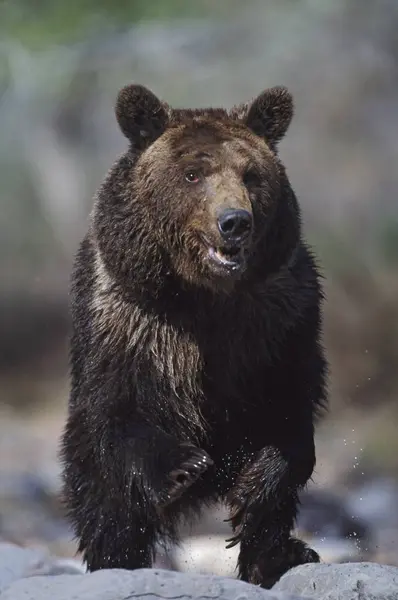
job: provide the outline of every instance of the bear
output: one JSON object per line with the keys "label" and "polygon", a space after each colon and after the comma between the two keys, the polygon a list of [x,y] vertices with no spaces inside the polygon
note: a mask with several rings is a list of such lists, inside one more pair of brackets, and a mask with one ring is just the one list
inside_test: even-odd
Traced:
{"label": "bear", "polygon": [[227,548],[239,544],[237,578],[269,589],[292,566],[321,560],[316,552],[292,534],[299,506],[299,494],[313,475],[316,460],[314,434],[317,421],[327,408],[327,364],[322,338],[323,277],[314,252],[304,238],[300,205],[290,183],[278,149],[294,115],[293,96],[285,86],[269,87],[249,102],[226,108],[173,108],[146,87],[133,82],[120,89],[115,104],[116,121],[129,144],[111,168],[95,196],[86,231],[75,256],[71,278],[70,393],[67,418],[60,440],[64,502],[87,571],[109,568],[135,569],[152,567],[158,546],[178,543],[179,523],[199,517],[202,508],[223,501],[232,529]]}

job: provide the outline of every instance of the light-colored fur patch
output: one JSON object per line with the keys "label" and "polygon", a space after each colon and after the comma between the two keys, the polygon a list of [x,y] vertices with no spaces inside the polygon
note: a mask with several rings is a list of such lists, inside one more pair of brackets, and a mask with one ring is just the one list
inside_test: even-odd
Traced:
{"label": "light-colored fur patch", "polygon": [[96,330],[99,334],[102,343],[112,352],[123,352],[134,361],[141,358],[145,361],[150,360],[155,376],[150,386],[155,390],[158,384],[161,389],[163,382],[167,382],[177,402],[176,408],[183,421],[190,420],[193,427],[202,429],[203,425],[200,413],[202,360],[201,354],[196,341],[190,333],[168,323],[154,315],[146,313],[138,304],[133,304],[125,300],[109,274],[97,249],[95,255],[95,289],[91,308]]}

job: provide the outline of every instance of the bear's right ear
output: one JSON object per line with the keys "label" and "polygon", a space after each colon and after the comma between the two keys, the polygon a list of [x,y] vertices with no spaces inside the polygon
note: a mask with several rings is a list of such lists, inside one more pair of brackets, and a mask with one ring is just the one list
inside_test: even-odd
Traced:
{"label": "bear's right ear", "polygon": [[281,86],[276,86],[265,90],[247,106],[244,120],[247,126],[255,133],[266,140],[270,147],[275,150],[278,143],[284,136],[292,120],[294,110],[292,94],[285,87]]}
{"label": "bear's right ear", "polygon": [[134,147],[143,150],[153,142],[165,131],[168,121],[167,105],[159,100],[152,92],[143,86],[135,84],[131,84],[122,88],[119,92],[116,103],[115,110],[116,117],[121,131]]}

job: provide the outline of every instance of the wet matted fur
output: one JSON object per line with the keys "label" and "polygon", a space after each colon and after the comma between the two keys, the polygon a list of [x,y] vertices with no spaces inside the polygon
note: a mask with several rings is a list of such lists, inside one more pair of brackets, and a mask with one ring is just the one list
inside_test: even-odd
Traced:
{"label": "wet matted fur", "polygon": [[[326,407],[326,363],[321,342],[322,287],[314,258],[302,236],[299,205],[276,150],[294,115],[292,97],[284,87],[269,88],[250,103],[230,109],[175,110],[142,86],[130,85],[120,91],[115,109],[119,125],[129,142],[128,150],[112,167],[96,197],[88,231],[77,253],[72,279],[71,394],[61,452],[65,498],[81,551],[89,569],[150,567],[156,543],[176,540],[179,519],[199,513],[202,506],[221,499],[229,505],[233,535],[230,544],[240,543],[238,574],[243,579],[269,588],[290,566],[319,560],[318,555],[301,541],[291,537],[298,505],[298,492],[311,477],[315,463],[314,424],[322,408]],[[220,224],[229,210],[246,218],[247,232],[227,242]]]}

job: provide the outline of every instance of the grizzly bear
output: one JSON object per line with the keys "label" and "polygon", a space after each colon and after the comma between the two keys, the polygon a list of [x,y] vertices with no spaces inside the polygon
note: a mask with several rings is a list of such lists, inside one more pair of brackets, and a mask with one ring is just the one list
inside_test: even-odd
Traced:
{"label": "grizzly bear", "polygon": [[252,101],[232,108],[174,109],[143,86],[132,84],[120,90],[115,110],[118,123],[130,145],[110,171],[96,196],[87,233],[76,255],[71,284],[71,391],[67,423],[61,439],[65,500],[78,542],[89,572],[105,568],[134,569],[151,566],[158,543],[177,542],[180,519],[198,516],[201,508],[221,500],[229,509],[233,536],[228,547],[239,543],[238,576],[243,580],[270,588],[289,567],[319,560],[318,554],[292,535],[299,503],[299,493],[312,475],[315,463],[314,426],[326,403],[326,362],[321,340],[323,295],[320,276],[313,254],[303,239],[299,205],[277,151],[293,116],[293,99],[285,87],[268,88]]}

